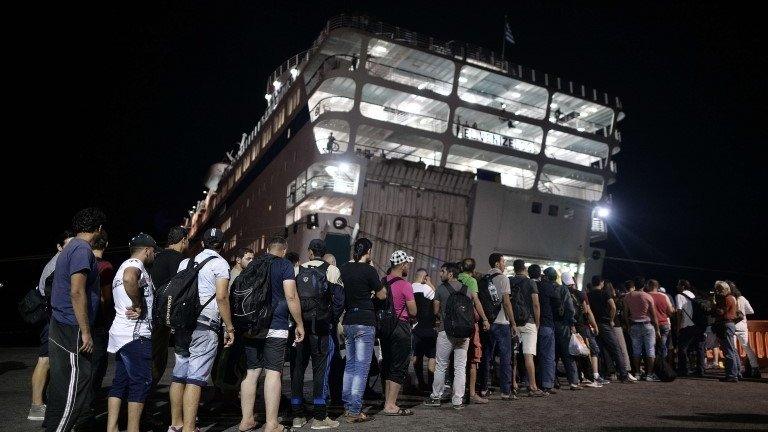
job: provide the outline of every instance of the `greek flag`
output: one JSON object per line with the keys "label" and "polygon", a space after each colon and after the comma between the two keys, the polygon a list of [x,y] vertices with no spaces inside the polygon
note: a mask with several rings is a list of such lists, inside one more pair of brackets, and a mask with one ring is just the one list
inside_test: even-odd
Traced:
{"label": "greek flag", "polygon": [[504,37],[506,41],[512,44],[515,44],[515,42],[513,34],[510,26],[508,22],[505,22],[505,24]]}

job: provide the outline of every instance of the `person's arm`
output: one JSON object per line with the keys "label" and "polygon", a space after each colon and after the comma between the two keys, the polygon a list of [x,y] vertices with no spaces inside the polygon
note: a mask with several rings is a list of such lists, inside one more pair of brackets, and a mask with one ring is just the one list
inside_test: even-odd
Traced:
{"label": "person's arm", "polygon": [[506,293],[502,295],[502,308],[504,312],[507,319],[513,327],[515,322],[513,310],[509,294]]}
{"label": "person's arm", "polygon": [[437,290],[432,281],[430,276],[428,275],[426,275],[424,280],[424,284],[425,284],[431,288],[433,292],[437,292],[435,291]]}
{"label": "person's arm", "polygon": [[220,315],[224,324],[225,329],[224,340],[224,346],[227,347],[231,346],[234,341],[234,329],[231,318],[231,314],[229,298],[229,280],[225,278],[218,278],[216,281],[216,300]]}
{"label": "person's arm", "polygon": [[408,300],[405,302],[408,312],[409,316],[414,317],[417,315],[417,306],[415,300]]}
{"label": "person's arm", "polygon": [[671,317],[675,314],[675,310],[669,297],[665,295],[665,297],[667,305],[667,314],[670,318]]}
{"label": "person's arm", "polygon": [[142,306],[142,294],[139,286],[139,282],[141,275],[141,271],[135,267],[126,267],[123,274],[123,286],[127,296],[128,296],[131,301],[131,306],[126,309],[126,316],[130,319],[137,319],[141,316]]}
{"label": "person's arm", "polygon": [[532,304],[535,324],[537,328],[538,329],[540,325],[540,306],[538,294],[531,294]]}
{"label": "person's arm", "polygon": [[595,335],[599,334],[599,329],[596,322],[594,315],[592,312],[588,302],[586,300],[581,300],[583,305],[584,311],[590,325],[594,330]]}
{"label": "person's arm", "polygon": [[614,326],[614,322],[617,310],[616,307],[615,303],[613,299],[609,298],[607,302],[609,308],[610,324],[612,326]]}
{"label": "person's arm", "polygon": [[755,312],[750,303],[745,297],[740,297],[743,299],[744,303],[744,314],[746,315],[750,315],[755,313]]}
{"label": "person's arm", "polygon": [[656,313],[655,306],[653,300],[651,300],[648,305],[652,324],[654,327],[657,339],[660,339],[661,337],[658,321],[658,318]]}
{"label": "person's arm", "polygon": [[88,301],[86,293],[87,273],[83,271],[71,274],[70,279],[71,288],[70,291],[71,301],[76,319],[81,333],[82,345],[80,352],[91,353],[93,349],[93,344],[88,317],[87,306]]}
{"label": "person's arm", "polygon": [[283,290],[290,313],[296,323],[295,334],[295,342],[299,343],[303,341],[304,337],[304,329],[301,310],[300,300],[298,296],[295,280],[291,279],[283,280]]}
{"label": "person's arm", "polygon": [[482,305],[479,300],[477,293],[472,292],[472,298],[475,309],[480,317],[482,321],[482,328],[487,331],[490,327],[490,324],[484,312]]}

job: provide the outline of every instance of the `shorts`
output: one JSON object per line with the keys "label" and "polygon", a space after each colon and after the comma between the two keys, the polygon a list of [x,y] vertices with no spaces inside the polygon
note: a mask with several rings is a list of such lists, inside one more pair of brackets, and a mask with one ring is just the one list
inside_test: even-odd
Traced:
{"label": "shorts", "polygon": [[152,344],[150,339],[142,337],[122,346],[115,354],[115,375],[109,392],[109,396],[133,402],[143,403],[148,396],[152,381]]}
{"label": "shorts", "polygon": [[416,334],[412,334],[412,345],[413,355],[416,357],[426,357],[433,360],[436,356],[436,350],[437,336],[420,336]]}
{"label": "shorts", "polygon": [[381,338],[382,365],[382,379],[391,381],[398,384],[403,385],[408,377],[408,371],[411,359],[411,327],[407,322],[399,321],[392,333],[388,338]]}
{"label": "shorts", "polygon": [[171,381],[184,384],[193,384],[201,387],[205,387],[210,377],[217,350],[219,335],[212,327],[199,322],[196,328],[191,335],[191,340],[189,348],[189,355],[182,354],[178,352],[175,353],[175,364],[171,376]]}
{"label": "shorts", "polygon": [[482,345],[480,336],[479,325],[475,323],[473,335],[469,338],[469,342],[467,360],[467,364],[480,364],[482,359]]}
{"label": "shorts", "polygon": [[633,357],[638,358],[642,356],[651,358],[655,358],[655,350],[656,338],[654,326],[650,323],[646,322],[644,323],[632,323],[629,331],[631,339]]}
{"label": "shorts", "polygon": [[38,357],[49,357],[49,334],[50,320],[46,319],[43,323],[40,333],[40,345]]}
{"label": "shorts", "polygon": [[246,338],[244,342],[244,348],[245,352],[247,369],[251,370],[256,369],[262,369],[276,371],[282,373],[284,367],[287,343],[287,338],[266,337],[268,338]]}
{"label": "shorts", "polygon": [[516,327],[520,335],[520,341],[522,346],[522,350],[523,354],[532,355],[536,356],[537,350],[537,346],[538,332],[535,323],[527,323],[523,326]]}

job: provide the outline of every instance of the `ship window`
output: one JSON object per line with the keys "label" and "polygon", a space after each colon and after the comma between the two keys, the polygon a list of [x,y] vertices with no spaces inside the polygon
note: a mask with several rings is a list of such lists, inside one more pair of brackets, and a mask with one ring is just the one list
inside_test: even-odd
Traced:
{"label": "ship window", "polygon": [[336,119],[327,119],[317,123],[313,130],[316,146],[320,154],[337,153],[342,153],[347,151],[349,140],[349,125],[347,121]]}
{"label": "ship window", "polygon": [[550,164],[546,164],[543,168],[538,186],[539,191],[556,195],[570,197],[590,201],[599,201],[603,194],[604,182],[602,176],[573,169]]}
{"label": "ship window", "polygon": [[315,121],[319,116],[326,112],[348,112],[352,110],[354,103],[354,98],[356,85],[354,79],[343,77],[335,77],[324,81],[308,100],[308,104],[310,112],[311,121]]}
{"label": "ship window", "polygon": [[299,203],[308,195],[315,192],[324,193],[328,192],[354,195],[357,194],[358,184],[360,172],[360,166],[356,164],[319,162],[312,165],[306,171],[301,173],[297,178],[288,185],[286,193],[286,206],[290,207]]}
{"label": "ship window", "polygon": [[354,33],[349,32],[335,33],[329,35],[319,48],[316,54],[311,56],[309,62],[302,72],[306,85],[307,94],[311,92],[317,84],[321,77],[323,71],[330,71],[336,69],[353,69],[355,64],[357,63],[356,58],[360,53],[362,44],[360,36]]}
{"label": "ship window", "polygon": [[384,157],[403,159],[416,162],[422,162],[428,165],[439,165],[441,161],[443,146],[442,142],[416,134],[386,129],[365,125],[358,126],[355,144],[355,151]]}
{"label": "ship window", "polygon": [[548,215],[551,216],[555,217],[558,216],[559,211],[559,207],[556,205],[549,205],[548,211]]}
{"label": "ship window", "polygon": [[569,219],[570,220],[574,219],[575,215],[575,211],[573,208],[567,207],[564,210],[564,214],[563,214],[565,219]]}
{"label": "ship window", "polygon": [[527,153],[536,154],[540,153],[543,133],[542,128],[514,120],[461,107],[456,109],[454,117],[454,135],[461,138],[485,143],[490,145],[507,147]]}
{"label": "ship window", "polygon": [[294,221],[300,221],[309,214],[316,213],[327,213],[344,215],[348,216],[352,215],[354,202],[352,198],[342,197],[313,197],[304,201],[295,208],[294,213]]}
{"label": "ship window", "polygon": [[537,163],[531,160],[506,155],[494,152],[457,145],[452,145],[449,150],[446,163],[447,168],[476,173],[480,167],[484,170],[496,172],[501,174],[501,183],[506,186],[525,189],[533,188],[537,167]]}
{"label": "ship window", "polygon": [[449,106],[444,102],[367,83],[363,88],[360,110],[362,115],[374,119],[398,124],[418,129],[442,133],[447,129],[449,114]]}
{"label": "ship window", "polygon": [[580,132],[600,135],[606,137],[610,136],[610,130],[613,120],[614,111],[610,108],[582,99],[561,93],[554,93],[550,107],[550,114],[549,121],[556,124],[578,130]]}
{"label": "ship window", "polygon": [[546,106],[549,92],[544,88],[478,68],[470,66],[463,66],[460,72],[458,87],[458,97],[466,102],[494,108],[521,116],[537,119],[544,119],[546,112]]}
{"label": "ship window", "polygon": [[444,58],[421,51],[399,45],[380,39],[371,39],[368,48],[368,59],[366,63],[366,69],[370,75],[380,77],[387,80],[414,87],[425,93],[432,92],[446,96],[450,94],[452,89],[455,66],[453,62]]}
{"label": "ship window", "polygon": [[535,214],[540,214],[542,210],[542,203],[540,202],[532,202],[531,208],[531,212]]}
{"label": "ship window", "polygon": [[584,166],[589,166],[600,169],[604,167],[609,154],[609,148],[607,144],[558,131],[551,131],[547,134],[545,150],[545,155],[550,158],[569,162]]}

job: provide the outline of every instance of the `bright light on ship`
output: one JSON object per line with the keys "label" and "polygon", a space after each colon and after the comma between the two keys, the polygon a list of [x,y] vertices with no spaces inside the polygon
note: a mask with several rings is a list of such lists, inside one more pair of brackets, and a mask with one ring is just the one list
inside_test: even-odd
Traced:
{"label": "bright light on ship", "polygon": [[264,96],[267,101],[267,102],[271,101],[272,97],[272,95],[268,93],[264,95]]}
{"label": "bright light on ship", "polygon": [[378,45],[372,48],[373,55],[374,54],[381,56],[385,55],[388,53],[388,49],[386,47],[379,45]]}
{"label": "bright light on ship", "polygon": [[458,80],[460,82],[458,83],[464,84],[468,82],[468,78],[464,77],[465,76],[460,76]]}
{"label": "bright light on ship", "polygon": [[297,68],[291,68],[290,70],[290,74],[293,79],[294,79],[298,76],[299,72]]}
{"label": "bright light on ship", "polygon": [[603,219],[607,218],[611,215],[611,210],[609,208],[600,206],[602,207],[597,207],[596,210],[597,216]]}
{"label": "bright light on ship", "polygon": [[275,91],[279,90],[281,88],[282,84],[279,80],[275,80],[273,83],[273,85],[275,89]]}
{"label": "bright light on ship", "polygon": [[424,90],[427,86],[427,83],[425,82],[421,83],[416,87],[420,90]]}
{"label": "bright light on ship", "polygon": [[522,96],[521,93],[517,92],[513,92],[511,95],[512,98],[516,99],[521,97]]}

